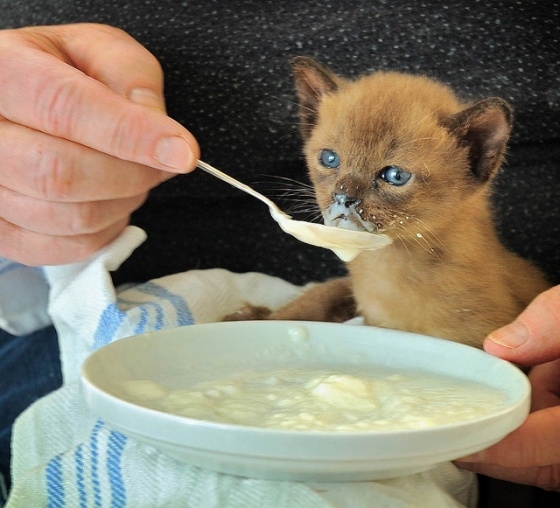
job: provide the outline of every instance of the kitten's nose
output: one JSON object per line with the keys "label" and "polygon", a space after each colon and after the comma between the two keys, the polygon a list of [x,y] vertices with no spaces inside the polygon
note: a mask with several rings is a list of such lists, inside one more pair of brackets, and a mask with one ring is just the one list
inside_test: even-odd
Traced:
{"label": "kitten's nose", "polygon": [[345,194],[341,194],[335,193],[334,192],[333,197],[334,200],[337,204],[345,206],[347,208],[349,208],[357,206],[361,203],[362,200],[357,198],[351,197]]}

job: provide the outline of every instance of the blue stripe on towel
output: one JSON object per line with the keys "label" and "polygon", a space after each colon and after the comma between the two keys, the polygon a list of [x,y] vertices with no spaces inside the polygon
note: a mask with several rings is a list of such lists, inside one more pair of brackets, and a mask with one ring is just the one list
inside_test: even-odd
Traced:
{"label": "blue stripe on towel", "polygon": [[[135,330],[135,334],[143,333],[148,331],[157,330],[163,328],[164,322],[164,313],[163,309],[161,305],[155,302],[145,302],[147,303],[142,303],[140,309],[141,313],[141,317],[139,321]],[[155,321],[152,323],[149,322],[148,317],[148,308],[153,308],[155,313]]]}
{"label": "blue stripe on towel", "polygon": [[48,508],[61,508],[65,506],[65,496],[63,483],[62,464],[62,457],[59,455],[49,461],[46,468],[47,504]]}
{"label": "blue stripe on towel", "polygon": [[123,508],[126,504],[126,491],[122,475],[121,462],[123,452],[127,442],[126,436],[118,432],[111,431],[108,442],[107,459],[107,470],[109,475],[109,479],[111,492],[111,508]]}
{"label": "blue stripe on towel", "polygon": [[194,319],[185,299],[179,295],[173,293],[161,286],[152,282],[147,282],[136,287],[137,290],[149,295],[166,300],[172,304],[176,310],[177,314],[177,324],[181,326],[184,325],[189,325],[194,323]]}
{"label": "blue stripe on towel", "polygon": [[91,465],[91,478],[94,500],[94,507],[102,507],[101,487],[99,477],[99,434],[104,425],[103,420],[97,420],[92,430],[90,441]]}
{"label": "blue stripe on towel", "polygon": [[[102,313],[93,339],[93,349],[95,350],[113,341],[122,323],[127,317],[127,312],[121,311],[117,302],[111,302]],[[134,289],[148,295],[167,301],[175,308],[177,317],[176,325],[180,326],[193,324],[194,320],[191,312],[184,298],[171,292],[165,288],[152,282],[148,282],[143,284],[137,285]],[[164,309],[158,302],[137,302],[121,299],[120,303],[129,304],[133,309],[135,302],[140,311],[140,316],[135,331],[136,334],[149,330],[158,330],[164,327]],[[155,309],[155,321],[152,326],[149,322],[147,310],[149,307]]]}
{"label": "blue stripe on towel", "polygon": [[111,342],[116,334],[119,327],[125,318],[126,314],[120,310],[117,303],[113,302],[107,306],[101,315],[94,335],[93,348],[95,350]]}
{"label": "blue stripe on towel", "polygon": [[84,479],[84,467],[83,446],[81,443],[76,449],[74,457],[75,458],[76,474],[76,485],[78,493],[79,503],[80,508],[87,508],[87,496],[85,484]]}
{"label": "blue stripe on towel", "polygon": [[140,318],[138,322],[134,331],[135,334],[139,334],[144,332],[146,329],[148,322],[148,314],[147,307],[146,309],[147,304],[143,304],[140,308],[139,306],[140,314]]}
{"label": "blue stripe on towel", "polygon": [[[162,306],[155,302],[139,302],[128,299],[119,298],[119,304],[126,306],[129,310],[127,316],[127,320],[131,322],[135,319],[136,323],[134,334],[138,334],[150,331],[162,329],[164,322],[164,312]],[[151,324],[149,309],[154,309],[155,317],[155,322]],[[132,318],[133,311],[139,311],[140,313],[139,317]]]}

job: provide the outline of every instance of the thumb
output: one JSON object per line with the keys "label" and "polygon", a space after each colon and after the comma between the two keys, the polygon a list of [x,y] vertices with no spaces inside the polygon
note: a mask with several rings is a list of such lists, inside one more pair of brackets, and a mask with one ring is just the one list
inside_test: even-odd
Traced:
{"label": "thumb", "polygon": [[485,340],[484,349],[489,353],[507,360],[524,365],[536,365],[560,358],[560,284],[538,295],[520,315],[511,323],[491,333]]}
{"label": "thumb", "polygon": [[548,490],[559,488],[560,458],[557,444],[559,436],[559,419],[560,415],[557,407],[531,413],[523,425],[511,433],[503,440],[487,449],[455,461],[459,467],[488,476],[516,483],[538,486]]}

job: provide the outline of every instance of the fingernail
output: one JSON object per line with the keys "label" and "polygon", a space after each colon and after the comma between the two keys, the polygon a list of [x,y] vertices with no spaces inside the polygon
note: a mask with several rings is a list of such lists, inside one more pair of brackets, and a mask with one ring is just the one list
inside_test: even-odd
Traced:
{"label": "fingernail", "polygon": [[186,140],[178,136],[171,136],[160,139],[156,146],[155,157],[157,161],[165,166],[176,170],[187,171],[194,163],[194,159],[192,149]]}
{"label": "fingernail", "polygon": [[501,346],[509,348],[517,348],[526,343],[529,338],[529,332],[525,326],[517,322],[514,322],[492,333],[488,337],[488,339]]}

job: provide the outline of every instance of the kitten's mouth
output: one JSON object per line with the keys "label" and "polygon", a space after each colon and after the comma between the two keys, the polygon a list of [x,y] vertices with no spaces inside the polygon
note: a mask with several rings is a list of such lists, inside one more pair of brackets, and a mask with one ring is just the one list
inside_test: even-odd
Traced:
{"label": "kitten's mouth", "polygon": [[358,212],[352,208],[347,208],[337,204],[333,204],[324,210],[323,213],[324,224],[327,226],[356,231],[369,232],[377,232],[374,224],[361,218]]}

